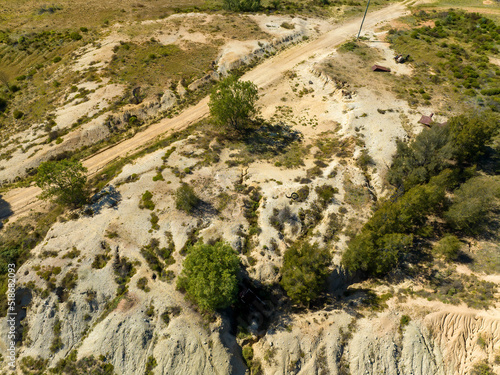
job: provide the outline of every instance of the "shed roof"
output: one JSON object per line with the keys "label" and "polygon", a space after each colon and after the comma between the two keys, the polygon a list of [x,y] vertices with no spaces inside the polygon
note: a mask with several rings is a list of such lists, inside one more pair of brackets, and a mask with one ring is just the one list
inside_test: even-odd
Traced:
{"label": "shed roof", "polygon": [[391,69],[390,68],[378,65],[373,65],[372,68],[373,72],[374,71],[391,72]]}

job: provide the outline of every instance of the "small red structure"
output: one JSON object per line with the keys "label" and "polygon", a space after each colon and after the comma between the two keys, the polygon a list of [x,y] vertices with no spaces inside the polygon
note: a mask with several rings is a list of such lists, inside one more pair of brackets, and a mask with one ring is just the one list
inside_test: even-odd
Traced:
{"label": "small red structure", "polygon": [[373,71],[390,72],[391,72],[391,69],[390,68],[378,65],[373,65],[372,68]]}
{"label": "small red structure", "polygon": [[419,123],[423,124],[430,127],[433,122],[432,118],[434,114],[432,112],[430,116],[427,116],[423,115],[419,121]]}

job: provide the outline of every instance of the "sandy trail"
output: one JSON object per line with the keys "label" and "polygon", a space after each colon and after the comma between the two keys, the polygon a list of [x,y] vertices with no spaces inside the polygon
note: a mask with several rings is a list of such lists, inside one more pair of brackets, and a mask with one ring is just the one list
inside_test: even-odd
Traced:
{"label": "sandy trail", "polygon": [[[292,69],[295,65],[314,57],[316,59],[324,57],[333,52],[334,47],[356,35],[360,25],[361,17],[342,23],[338,27],[309,42],[302,43],[288,49],[257,66],[243,76],[241,80],[251,80],[262,90],[280,78],[285,71]],[[178,116],[174,118],[162,120],[134,136],[96,154],[83,161],[83,165],[87,168],[90,176],[94,175],[105,166],[114,160],[137,151],[154,139],[183,129],[207,116],[209,112],[208,103],[209,99],[207,96],[196,105],[185,110]],[[42,191],[36,186],[25,188],[13,189],[1,197],[10,207],[11,214],[8,219],[12,221],[38,207],[41,203],[37,197]],[[393,20],[402,16],[406,13],[406,2],[396,3],[380,10],[369,13],[363,27],[363,31],[373,31],[380,23]],[[7,216],[4,212],[0,212],[0,219]]]}

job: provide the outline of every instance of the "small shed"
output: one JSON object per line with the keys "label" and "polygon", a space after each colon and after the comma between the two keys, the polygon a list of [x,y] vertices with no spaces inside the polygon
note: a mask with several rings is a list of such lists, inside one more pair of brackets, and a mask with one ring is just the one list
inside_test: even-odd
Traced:
{"label": "small shed", "polygon": [[432,122],[433,124],[433,120],[432,118],[434,114],[432,112],[430,116],[427,116],[423,115],[419,121],[419,123],[423,124],[427,126],[431,126]]}
{"label": "small shed", "polygon": [[373,65],[372,68],[373,71],[387,72],[391,72],[391,69],[390,68],[378,65]]}

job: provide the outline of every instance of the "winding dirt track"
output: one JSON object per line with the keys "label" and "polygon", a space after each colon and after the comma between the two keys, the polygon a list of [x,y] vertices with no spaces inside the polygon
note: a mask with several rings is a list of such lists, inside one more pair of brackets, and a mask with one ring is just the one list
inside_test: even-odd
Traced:
{"label": "winding dirt track", "polygon": [[[356,35],[361,21],[361,17],[347,22],[311,41],[294,46],[267,60],[244,75],[241,79],[253,81],[261,90],[279,79],[284,72],[291,69],[297,64],[312,57],[317,59],[330,54],[335,46]],[[83,165],[87,168],[90,176],[95,174],[112,161],[137,151],[155,139],[185,128],[208,116],[209,112],[208,103],[208,96],[196,105],[188,108],[175,118],[161,120],[134,136],[96,154],[83,161]],[[37,197],[42,191],[36,186],[26,188],[14,189],[6,193],[2,198],[10,207],[10,222],[38,207],[41,203]],[[363,31],[372,30],[380,23],[398,18],[405,14],[406,10],[405,2],[394,4],[380,10],[368,13],[363,27]],[[5,217],[8,210],[4,209],[0,211],[0,218]]]}

